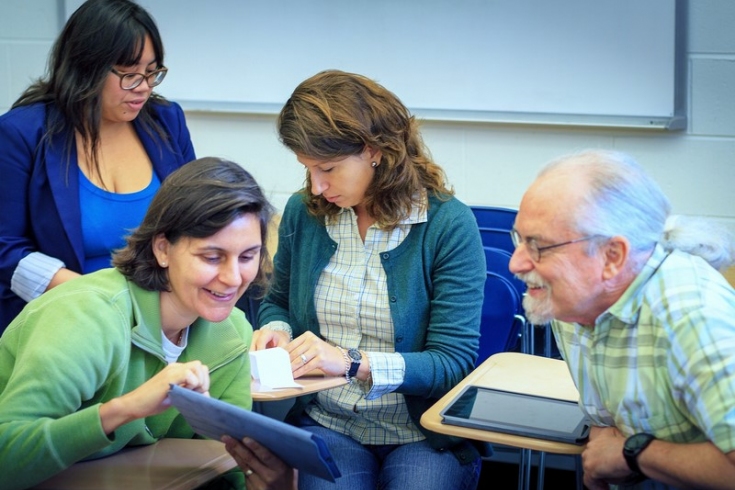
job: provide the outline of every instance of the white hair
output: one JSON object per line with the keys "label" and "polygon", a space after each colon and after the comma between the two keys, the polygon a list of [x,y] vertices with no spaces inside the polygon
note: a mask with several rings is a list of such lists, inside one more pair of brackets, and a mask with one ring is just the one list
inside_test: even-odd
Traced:
{"label": "white hair", "polygon": [[735,238],[731,232],[711,219],[690,216],[676,215],[670,215],[666,222],[661,246],[668,250],[678,249],[701,257],[717,270],[722,271],[735,263]]}
{"label": "white hair", "polygon": [[[672,215],[670,202],[658,185],[632,157],[623,153],[604,150],[587,150],[581,152],[560,157],[546,165],[539,175],[562,171],[574,176],[587,189],[580,206],[575,210],[575,227],[582,235],[596,235],[601,237],[624,236],[629,240],[633,252],[632,267],[637,271],[643,264],[637,258],[645,256],[636,252],[648,252],[657,242],[668,250],[678,249],[691,254],[700,256],[716,269],[722,271],[735,262],[735,241],[727,229],[713,221],[703,218]],[[591,249],[595,243],[590,242]]]}

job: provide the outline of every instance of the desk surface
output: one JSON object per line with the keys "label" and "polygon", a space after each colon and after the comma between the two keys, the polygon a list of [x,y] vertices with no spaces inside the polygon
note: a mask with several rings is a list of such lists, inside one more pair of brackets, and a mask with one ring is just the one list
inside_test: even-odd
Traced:
{"label": "desk surface", "polygon": [[561,454],[577,454],[582,452],[583,446],[476,429],[443,424],[440,413],[465,386],[472,385],[574,401],[578,401],[578,392],[569,373],[566,365],[563,361],[525,354],[508,352],[493,355],[485,361],[468,376],[423,414],[421,424],[426,428],[435,432],[510,446]]}
{"label": "desk surface", "polygon": [[33,490],[100,490],[128,488],[139,490],[189,490],[194,489],[235,467],[236,463],[226,451],[223,443],[211,440],[175,439],[168,438],[151,445],[124,449],[116,454],[102,459],[78,463],[33,488]]}
{"label": "desk surface", "polygon": [[251,390],[253,401],[269,401],[282,400],[333,388],[347,384],[346,378],[343,376],[332,377],[319,374],[306,376],[296,379],[295,382],[303,387],[301,388],[291,388],[263,391],[258,381],[253,380],[251,384]]}

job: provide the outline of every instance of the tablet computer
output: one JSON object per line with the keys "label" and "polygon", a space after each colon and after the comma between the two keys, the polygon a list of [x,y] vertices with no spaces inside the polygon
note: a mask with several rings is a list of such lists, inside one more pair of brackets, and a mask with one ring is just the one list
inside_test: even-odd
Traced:
{"label": "tablet computer", "polygon": [[576,402],[473,386],[467,386],[440,414],[443,418],[442,423],[555,441],[580,445],[587,441],[591,424]]}
{"label": "tablet computer", "polygon": [[218,441],[225,433],[239,440],[246,436],[253,438],[272,452],[290,466],[332,482],[341,475],[325,441],[317,435],[300,428],[260,414],[176,385],[171,385],[169,396],[172,404],[182,415],[196,433]]}

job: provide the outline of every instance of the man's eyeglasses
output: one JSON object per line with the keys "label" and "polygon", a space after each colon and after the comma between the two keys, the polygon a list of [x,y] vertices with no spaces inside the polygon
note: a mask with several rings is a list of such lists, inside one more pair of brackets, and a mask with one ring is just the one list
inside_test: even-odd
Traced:
{"label": "man's eyeglasses", "polygon": [[592,235],[572,240],[566,242],[539,247],[535,239],[523,239],[516,229],[511,229],[510,233],[513,244],[516,248],[522,243],[526,245],[530,258],[535,262],[539,262],[541,257],[541,252],[571,244],[589,240],[595,238],[599,237],[599,235]]}
{"label": "man's eyeglasses", "polygon": [[132,90],[136,88],[145,80],[150,88],[157,86],[164,80],[168,70],[165,66],[160,68],[147,74],[137,73],[122,73],[111,67],[111,72],[120,78],[120,87],[124,90]]}

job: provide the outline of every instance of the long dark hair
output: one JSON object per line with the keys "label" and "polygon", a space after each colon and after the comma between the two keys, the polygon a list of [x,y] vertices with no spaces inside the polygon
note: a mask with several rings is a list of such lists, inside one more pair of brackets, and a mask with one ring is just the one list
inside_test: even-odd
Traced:
{"label": "long dark hair", "polygon": [[238,164],[217,158],[207,157],[190,162],[177,170],[165,179],[155,196],[140,226],[128,237],[126,246],[113,254],[113,264],[120,272],[142,288],[155,291],[165,291],[169,289],[169,281],[166,269],[160,267],[153,251],[153,243],[156,236],[163,234],[172,245],[183,237],[204,238],[212,236],[244,214],[255,214],[260,222],[262,245],[260,256],[260,267],[253,284],[265,289],[267,271],[271,269],[271,260],[266,246],[268,227],[273,214],[273,208],[252,176]]}
{"label": "long dark hair", "polygon": [[[46,75],[27,88],[14,104],[13,108],[40,102],[53,103],[61,114],[61,119],[47,119],[46,139],[66,130],[72,129],[80,134],[94,172],[99,173],[97,153],[101,115],[101,91],[113,65],[130,66],[139,63],[147,36],[150,39],[158,65],[162,66],[164,61],[164,49],[158,28],[149,13],[137,4],[129,0],[87,0],[72,14],[55,43],[49,57]],[[166,142],[166,133],[154,117],[152,103],[167,103],[164,98],[153,93],[137,117],[148,134],[156,134]],[[68,153],[74,141],[73,134],[66,143]]]}

